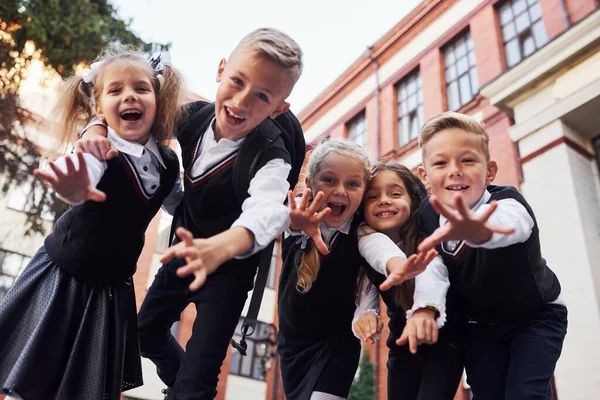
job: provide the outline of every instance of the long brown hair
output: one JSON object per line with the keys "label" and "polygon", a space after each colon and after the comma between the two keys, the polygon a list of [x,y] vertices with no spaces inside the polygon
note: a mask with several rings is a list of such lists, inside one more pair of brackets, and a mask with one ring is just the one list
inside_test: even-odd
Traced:
{"label": "long brown hair", "polygon": [[[410,215],[406,222],[399,228],[401,240],[398,245],[407,257],[417,252],[417,248],[423,237],[419,230],[418,221],[418,215],[417,211],[421,203],[427,197],[427,192],[425,187],[419,178],[408,167],[396,162],[389,162],[387,163],[378,163],[374,169],[374,177],[381,171],[390,171],[396,173],[402,181],[411,200]],[[413,303],[414,289],[414,278],[394,287],[396,302],[406,310],[410,309]]]}
{"label": "long brown hair", "polygon": [[152,69],[141,53],[128,46],[109,45],[96,60],[103,62],[94,68],[95,78],[87,84],[82,76],[73,76],[67,79],[63,90],[52,112],[55,122],[53,129],[58,142],[55,151],[61,153],[77,139],[77,134],[83,127],[95,114],[95,105],[99,103],[103,87],[103,76],[108,67],[118,63],[123,63],[144,72],[150,77],[155,93],[157,105],[155,119],[151,130],[159,145],[165,146],[173,134],[180,112],[178,98],[183,85],[180,74],[167,64],[157,77]]}

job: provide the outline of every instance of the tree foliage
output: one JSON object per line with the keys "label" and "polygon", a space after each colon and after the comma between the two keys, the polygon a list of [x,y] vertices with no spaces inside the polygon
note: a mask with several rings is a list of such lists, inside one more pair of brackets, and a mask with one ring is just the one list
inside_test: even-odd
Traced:
{"label": "tree foliage", "polygon": [[41,60],[64,78],[72,74],[76,65],[91,63],[106,45],[115,42],[137,46],[144,51],[163,50],[169,46],[144,42],[129,29],[130,21],[121,20],[109,0],[0,0],[0,174],[3,178],[0,193],[5,193],[17,183],[32,182],[27,208],[27,234],[38,232],[43,233],[42,209],[57,216],[64,212],[65,206],[59,201],[36,180],[31,181],[33,169],[39,165],[40,151],[27,135],[24,126],[39,123],[39,117],[21,108],[19,102],[19,88],[32,55],[26,52],[26,43],[31,40],[40,52]]}
{"label": "tree foliage", "polygon": [[374,367],[370,360],[370,355],[368,350],[364,350],[359,367],[359,373],[354,382],[349,393],[348,400],[375,400],[375,390]]}

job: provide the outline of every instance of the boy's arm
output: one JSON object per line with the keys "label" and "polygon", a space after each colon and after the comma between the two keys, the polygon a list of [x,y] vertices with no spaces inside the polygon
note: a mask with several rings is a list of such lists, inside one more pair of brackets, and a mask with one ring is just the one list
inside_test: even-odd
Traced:
{"label": "boy's arm", "polygon": [[242,204],[242,212],[239,218],[232,224],[231,228],[241,228],[245,232],[245,239],[251,238],[249,247],[239,248],[234,257],[239,258],[246,258],[256,253],[264,248],[286,229],[289,223],[289,209],[284,203],[289,187],[288,176],[292,166],[281,159],[275,159],[266,163],[251,180],[248,191],[250,195]]}
{"label": "boy's arm", "polygon": [[[534,225],[533,219],[524,206],[515,199],[508,198],[497,201],[497,208],[489,218],[488,223],[495,226],[503,228],[513,228],[514,232],[509,234],[493,233],[490,239],[484,242],[465,241],[471,247],[480,247],[488,249],[492,249],[511,246],[511,245],[524,242],[528,240],[532,233]],[[485,213],[489,208],[490,204],[484,204],[478,208],[475,214],[479,216]]]}
{"label": "boy's arm", "polygon": [[379,292],[375,286],[368,280],[365,280],[361,288],[361,292],[358,297],[358,303],[352,322],[352,331],[356,337],[366,342],[369,341],[372,343],[374,339],[377,339],[382,327],[382,325],[379,319]]}
{"label": "boy's arm", "polygon": [[447,268],[444,264],[441,256],[438,256],[428,264],[424,272],[423,272],[415,278],[415,287],[413,307],[405,313],[408,320],[417,310],[425,308],[434,308],[440,313],[436,320],[439,329],[446,323],[446,297],[448,289],[450,285],[448,272]]}
{"label": "boy's arm", "polygon": [[79,152],[90,153],[99,160],[108,160],[118,155],[118,151],[107,137],[108,131],[106,126],[102,121],[97,118],[93,118],[86,126],[80,135],[80,139],[75,142],[75,150]]}

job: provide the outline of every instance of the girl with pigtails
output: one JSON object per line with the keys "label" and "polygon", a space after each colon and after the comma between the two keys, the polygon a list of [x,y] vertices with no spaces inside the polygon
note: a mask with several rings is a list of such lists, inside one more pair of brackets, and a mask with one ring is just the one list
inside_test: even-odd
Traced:
{"label": "girl with pigtails", "polygon": [[158,56],[149,62],[140,54],[125,47],[109,47],[85,76],[69,78],[53,113],[59,145],[63,149],[76,140],[82,124],[95,116],[108,126],[108,138],[119,152],[118,156],[108,161],[99,161],[89,154],[77,153],[48,162],[49,169],[34,171],[37,177],[48,182],[60,198],[72,206],[56,223],[53,229],[0,305],[0,387],[8,399],[119,399],[122,392],[142,385],[141,361],[137,336],[136,307],[132,277],[143,246],[145,229],[161,206],[172,213],[182,198],[178,156],[166,146],[175,126],[179,111],[178,99],[182,82],[178,73]]}

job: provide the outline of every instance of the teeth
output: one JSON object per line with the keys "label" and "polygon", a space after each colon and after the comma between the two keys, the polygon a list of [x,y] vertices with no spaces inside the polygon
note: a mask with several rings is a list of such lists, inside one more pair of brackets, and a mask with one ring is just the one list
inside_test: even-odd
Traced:
{"label": "teeth", "polygon": [[242,117],[235,114],[228,108],[226,108],[227,111],[229,115],[235,118],[239,119],[243,119]]}
{"label": "teeth", "polygon": [[465,190],[469,187],[467,186],[461,185],[459,186],[448,186],[447,189],[452,190]]}
{"label": "teeth", "polygon": [[339,207],[343,207],[344,205],[342,204],[331,202],[328,204]]}
{"label": "teeth", "polygon": [[378,214],[377,215],[377,216],[382,217],[392,216],[396,214],[395,212],[383,212]]}

